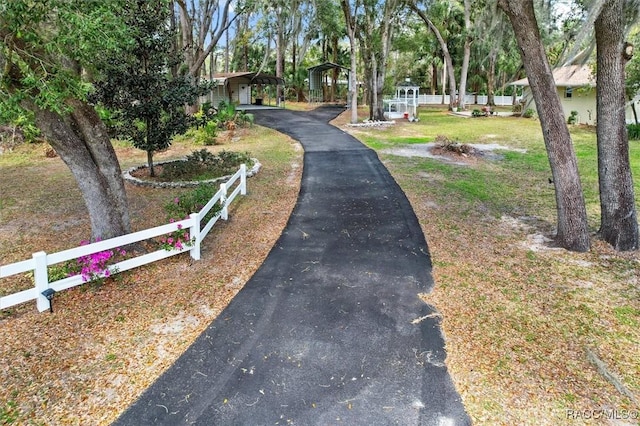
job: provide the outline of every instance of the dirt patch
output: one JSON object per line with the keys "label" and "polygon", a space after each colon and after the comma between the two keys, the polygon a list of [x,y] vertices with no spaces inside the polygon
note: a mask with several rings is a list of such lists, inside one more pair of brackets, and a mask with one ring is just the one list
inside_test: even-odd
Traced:
{"label": "dirt patch", "polygon": [[445,162],[458,165],[471,165],[483,160],[498,161],[504,157],[498,152],[506,150],[526,153],[526,151],[497,144],[465,144],[449,145],[435,142],[433,143],[417,144],[407,145],[391,148],[381,150],[382,153],[405,157],[419,157],[436,159]]}

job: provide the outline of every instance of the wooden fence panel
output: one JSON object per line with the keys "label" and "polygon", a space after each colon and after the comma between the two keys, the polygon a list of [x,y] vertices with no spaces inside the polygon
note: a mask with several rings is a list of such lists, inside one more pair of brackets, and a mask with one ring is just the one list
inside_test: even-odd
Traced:
{"label": "wooden fence panel", "polygon": [[[198,213],[193,213],[186,219],[117,237],[50,254],[43,252],[34,253],[32,259],[0,266],[0,278],[8,277],[17,274],[34,271],[34,287],[5,296],[0,297],[0,310],[36,299],[37,307],[40,312],[50,308],[50,302],[43,294],[44,290],[51,289],[56,292],[64,290],[86,283],[81,275],[76,275],[49,283],[48,270],[49,266],[65,262],[109,250],[116,249],[163,235],[170,234],[180,229],[188,229],[193,242],[178,249],[167,250],[162,249],[116,263],[107,267],[110,274],[122,272],[176,255],[188,251],[195,260],[200,260],[200,244],[214,225],[220,218],[227,219],[228,215],[228,206],[238,194],[246,195],[246,165],[241,165],[240,169],[225,183],[221,185],[220,189]],[[223,203],[221,212],[208,221],[201,231],[200,222],[217,203]],[[227,196],[228,187],[237,184],[230,196]],[[104,277],[106,273],[102,272],[97,277]]]}

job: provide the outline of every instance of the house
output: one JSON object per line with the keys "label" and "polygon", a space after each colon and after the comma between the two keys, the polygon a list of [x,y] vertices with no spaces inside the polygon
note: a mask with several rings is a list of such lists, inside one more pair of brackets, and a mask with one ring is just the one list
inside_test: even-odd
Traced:
{"label": "house", "polygon": [[[272,75],[258,72],[236,72],[232,73],[226,73],[214,74],[212,81],[213,85],[209,94],[203,101],[209,101],[214,106],[218,105],[221,101],[232,102],[239,106],[248,105],[264,105],[273,103],[280,106],[275,94],[275,86],[284,86],[285,83],[283,79]],[[274,86],[271,90],[270,86]]]}
{"label": "house", "polygon": [[[557,68],[553,71],[553,75],[557,92],[561,102],[564,114],[567,119],[573,110],[577,112],[576,123],[581,124],[596,125],[596,78],[588,65],[571,65]],[[525,78],[511,83],[512,85],[523,87],[523,98],[524,108],[535,108],[535,104],[529,86],[528,79]],[[634,122],[631,107],[627,105],[626,114],[627,123]]]}

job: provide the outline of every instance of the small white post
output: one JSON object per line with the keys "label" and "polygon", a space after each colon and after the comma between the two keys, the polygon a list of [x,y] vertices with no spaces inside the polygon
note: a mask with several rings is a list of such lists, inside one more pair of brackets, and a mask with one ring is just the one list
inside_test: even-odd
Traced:
{"label": "small white post", "polygon": [[247,173],[246,166],[245,164],[241,164],[240,168],[241,170],[241,180],[240,187],[241,191],[240,194],[242,195],[246,195],[247,191],[246,186]]}
{"label": "small white post", "polygon": [[37,310],[40,312],[50,309],[50,301],[41,293],[49,288],[47,264],[47,254],[43,251],[32,254],[35,262],[34,277],[35,287],[37,294]]}
{"label": "small white post", "polygon": [[228,192],[226,183],[222,183],[220,186],[220,189],[222,193],[221,196],[220,201],[222,204],[221,218],[224,220],[228,220],[228,209],[227,196]]}
{"label": "small white post", "polygon": [[190,250],[190,256],[195,260],[200,260],[201,256],[201,250],[200,219],[200,215],[197,213],[191,213],[189,216],[192,222],[189,231],[189,235],[193,242],[193,244]]}

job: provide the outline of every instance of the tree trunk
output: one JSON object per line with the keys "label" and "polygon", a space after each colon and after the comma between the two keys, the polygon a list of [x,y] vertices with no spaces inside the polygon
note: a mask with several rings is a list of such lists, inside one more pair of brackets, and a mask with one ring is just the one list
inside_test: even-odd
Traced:
{"label": "tree trunk", "polygon": [[597,48],[597,138],[599,183],[601,214],[600,237],[617,250],[636,250],[639,246],[638,222],[635,203],[633,181],[630,168],[628,135],[626,127],[625,108],[625,75],[624,68],[626,61],[623,53],[624,43],[623,0],[607,0],[595,22],[595,28]]}
{"label": "tree trunk", "polygon": [[[283,78],[283,72],[284,48],[285,50],[284,41],[284,23],[280,13],[276,12],[277,25],[276,32],[276,77]],[[276,92],[277,100],[276,105],[280,106],[283,90],[282,86],[278,83],[276,87]]]}
{"label": "tree trunk", "polygon": [[491,106],[495,106],[495,72],[497,57],[497,48],[493,47],[489,54],[489,68],[487,76],[487,105]]}
{"label": "tree trunk", "polygon": [[374,100],[376,89],[375,90],[376,83],[375,82],[377,75],[377,58],[375,55],[374,48],[372,44],[373,36],[371,32],[373,27],[372,18],[373,13],[367,13],[365,9],[363,23],[358,29],[358,35],[357,39],[360,44],[360,50],[364,79],[365,92],[363,95],[363,101],[368,107],[368,120],[375,120],[374,110],[375,108]]}
{"label": "tree trunk", "polygon": [[183,0],[177,0],[176,3],[178,5],[180,12],[179,16],[180,26],[180,37],[182,45],[181,49],[184,53],[185,57],[185,61],[188,66],[191,66],[195,59],[193,56],[194,39],[193,38],[193,28],[194,26],[185,1]]}
{"label": "tree trunk", "polygon": [[[375,84],[375,109],[374,114],[376,119],[381,121],[385,121],[384,112],[384,99],[383,97],[384,83],[386,71],[386,67],[382,64],[377,64],[377,74]],[[386,61],[386,57],[384,60]]]}
{"label": "tree trunk", "polygon": [[472,30],[471,25],[471,6],[469,0],[464,0],[464,10],[465,32],[465,40],[463,50],[463,60],[461,69],[458,99],[458,107],[463,110],[466,108],[465,101],[467,77],[471,52],[471,45],[472,41],[470,36]]}
{"label": "tree trunk", "polygon": [[393,0],[386,0],[384,4],[384,10],[382,19],[381,32],[380,36],[381,46],[379,59],[376,64],[377,70],[374,89],[376,93],[375,96],[375,118],[379,120],[385,120],[384,113],[384,102],[383,95],[387,66],[391,44],[391,40],[394,27],[396,24],[398,4]]}
{"label": "tree trunk", "polygon": [[351,13],[351,9],[348,0],[341,0],[341,4],[345,18],[350,50],[351,68],[349,72],[349,89],[351,116],[351,123],[354,124],[358,122],[357,84],[356,72],[357,66],[356,44],[355,33],[356,26],[354,17]]}
{"label": "tree trunk", "polygon": [[[338,78],[338,69],[334,67],[332,75],[332,83],[330,95],[330,101],[335,103],[336,95],[336,90]],[[338,37],[334,34],[331,39],[332,43],[332,57],[333,63],[338,64]]]}
{"label": "tree trunk", "polygon": [[589,251],[590,242],[586,212],[573,144],[567,127],[549,64],[540,37],[532,0],[517,1],[499,0],[499,5],[505,12],[511,21],[539,116],[555,187],[558,223],[556,241],[561,246],[572,251]]}
{"label": "tree trunk", "polygon": [[457,104],[458,108],[464,110],[466,107],[466,103],[465,99],[466,93],[466,85],[469,63],[471,48],[470,40],[466,38],[464,46],[464,53],[460,79],[459,90]]}
{"label": "tree trunk", "polygon": [[438,83],[438,77],[439,73],[438,72],[438,68],[436,63],[435,62],[432,66],[432,72],[431,91],[431,95],[435,95],[437,91]]}
{"label": "tree trunk", "polygon": [[85,103],[78,101],[73,103],[75,108],[72,114],[65,119],[57,113],[33,107],[36,123],[52,146],[74,175],[88,210],[91,226],[93,240],[106,239],[125,234],[131,231],[127,202],[119,164],[105,128],[94,109]]}
{"label": "tree trunk", "polygon": [[[453,112],[456,102],[456,83],[453,62],[446,42],[435,25],[433,23],[422,10],[421,11],[414,2],[410,2],[409,5],[412,10],[417,13],[436,37],[443,53],[443,57],[445,65],[445,69],[448,74],[449,86],[449,110]],[[444,89],[443,91],[443,97],[445,96]]]}
{"label": "tree trunk", "polygon": [[[173,46],[173,52],[177,55],[181,51],[183,44],[183,35],[178,26],[175,12],[175,8],[173,3],[170,8],[170,25],[172,30],[176,36]],[[176,63],[171,65],[171,75],[173,78],[177,78],[179,70],[179,64]]]}
{"label": "tree trunk", "polygon": [[[447,65],[446,61],[443,60],[442,81],[442,97],[441,104],[445,104],[446,95],[447,75]],[[454,95],[450,95],[450,99],[449,110],[450,110],[454,109],[452,107],[451,100]]]}
{"label": "tree trunk", "polygon": [[73,107],[72,117],[74,121],[75,127],[81,135],[92,157],[96,159],[96,164],[100,173],[104,176],[110,193],[113,198],[116,207],[122,218],[123,227],[128,234],[131,230],[128,203],[121,168],[111,141],[108,130],[93,107],[87,103],[77,100],[73,100],[68,102]]}
{"label": "tree trunk", "polygon": [[155,172],[153,160],[153,151],[147,151],[147,162],[149,170],[149,174],[151,177],[155,177]]}
{"label": "tree trunk", "polygon": [[378,80],[378,64],[376,55],[372,50],[370,53],[370,60],[371,66],[369,72],[369,84],[368,86],[370,90],[369,111],[370,111],[369,118],[372,120],[381,120],[377,115],[378,91],[377,92]]}

